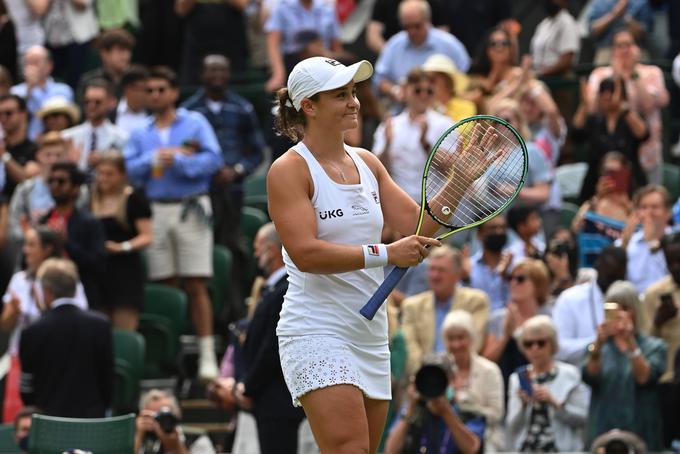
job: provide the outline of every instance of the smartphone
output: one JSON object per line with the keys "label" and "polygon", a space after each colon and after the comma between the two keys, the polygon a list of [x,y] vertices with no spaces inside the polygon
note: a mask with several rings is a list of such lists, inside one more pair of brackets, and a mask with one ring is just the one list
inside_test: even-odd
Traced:
{"label": "smartphone", "polygon": [[529,377],[527,367],[519,367],[517,371],[520,387],[527,395],[527,396],[531,397],[533,393],[533,388],[531,380]]}
{"label": "smartphone", "polygon": [[618,303],[610,302],[605,302],[604,306],[605,318],[606,321],[610,321],[614,320],[619,309],[619,305]]}
{"label": "smartphone", "polygon": [[610,170],[605,172],[605,176],[606,176],[612,179],[614,183],[615,191],[621,193],[628,193],[630,188],[630,171],[626,168],[621,168],[617,170]]}

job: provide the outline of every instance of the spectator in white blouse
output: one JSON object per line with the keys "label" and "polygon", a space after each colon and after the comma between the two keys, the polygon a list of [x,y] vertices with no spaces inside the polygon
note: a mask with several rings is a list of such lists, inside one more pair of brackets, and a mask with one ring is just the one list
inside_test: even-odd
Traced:
{"label": "spectator in white blouse", "polygon": [[570,288],[562,292],[556,301],[552,315],[558,333],[560,348],[555,358],[576,366],[581,365],[586,353],[586,347],[596,339],[598,326],[604,321],[604,295],[612,283],[625,278],[627,260],[625,250],[615,246],[608,246],[602,250],[595,264],[597,275],[596,279]]}
{"label": "spectator in white blouse", "polygon": [[543,4],[548,15],[538,25],[531,41],[531,54],[536,75],[541,77],[548,76],[559,76],[568,73],[577,60],[580,47],[580,35],[576,21],[566,8],[568,0],[543,0]]}
{"label": "spectator in white blouse", "polygon": [[668,274],[668,270],[661,246],[661,239],[670,229],[668,225],[672,215],[671,208],[673,203],[666,188],[658,185],[647,185],[636,192],[633,199],[635,210],[629,218],[621,240],[617,243],[626,249],[628,260],[626,279],[635,285],[640,294],[645,293],[648,287]]}
{"label": "spectator in white blouse", "polygon": [[421,194],[422,172],[431,149],[438,139],[449,127],[453,126],[453,121],[447,116],[439,113],[432,109],[434,98],[434,78],[432,74],[417,68],[409,72],[403,88],[405,95],[406,107],[402,113],[396,116],[388,118],[380,124],[375,133],[373,150],[390,172],[395,182],[417,202],[421,202]]}

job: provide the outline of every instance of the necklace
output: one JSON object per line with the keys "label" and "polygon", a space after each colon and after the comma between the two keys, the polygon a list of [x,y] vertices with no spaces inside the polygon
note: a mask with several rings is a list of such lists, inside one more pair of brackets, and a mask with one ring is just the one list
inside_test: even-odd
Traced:
{"label": "necklace", "polygon": [[335,171],[339,173],[340,176],[343,183],[347,182],[347,180],[344,173],[337,165],[330,161],[326,160],[325,162],[329,164]]}

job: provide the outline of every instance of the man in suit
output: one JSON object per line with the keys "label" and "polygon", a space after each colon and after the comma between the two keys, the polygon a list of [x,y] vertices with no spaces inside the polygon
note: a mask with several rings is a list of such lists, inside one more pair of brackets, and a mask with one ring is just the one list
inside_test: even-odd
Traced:
{"label": "man in suit", "polygon": [[37,279],[40,284],[38,294],[38,304],[44,307],[45,315],[22,331],[19,352],[22,368],[20,390],[24,404],[38,406],[45,414],[64,417],[103,418],[111,405],[113,389],[114,369],[111,324],[104,316],[78,308],[74,301],[78,278],[75,265],[69,260],[52,258],[45,261],[38,270]]}
{"label": "man in suit", "polygon": [[[477,334],[477,339],[484,339],[483,335],[489,315],[489,297],[482,291],[457,285],[461,277],[462,265],[462,254],[456,249],[445,245],[431,252],[428,261],[428,285],[430,290],[407,298],[403,301],[402,326],[406,340],[408,357],[407,370],[409,374],[415,373],[420,366],[423,355],[428,353],[445,351],[445,346],[441,338],[441,327],[444,317],[452,310],[456,309],[468,311],[472,316]],[[478,351],[481,344],[475,346]]]}
{"label": "man in suit", "polygon": [[47,182],[51,195],[56,205],[39,221],[62,235],[67,255],[76,265],[82,281],[90,308],[99,308],[99,284],[103,276],[106,261],[105,236],[103,228],[99,221],[86,212],[76,207],[76,202],[80,194],[81,185],[85,182],[85,175],[80,171],[75,163],[69,162],[58,162],[52,165]]}
{"label": "man in suit", "polygon": [[254,240],[254,251],[258,264],[267,277],[262,289],[261,295],[249,326],[244,348],[244,361],[246,368],[242,382],[237,383],[235,390],[236,401],[242,409],[252,409],[257,425],[261,454],[273,453],[292,454],[297,453],[297,438],[299,425],[305,417],[302,409],[293,407],[292,399],[284,380],[278,353],[278,340],[276,334],[276,328],[288,284],[287,276],[281,252],[281,241],[273,223],[269,223],[260,228]]}

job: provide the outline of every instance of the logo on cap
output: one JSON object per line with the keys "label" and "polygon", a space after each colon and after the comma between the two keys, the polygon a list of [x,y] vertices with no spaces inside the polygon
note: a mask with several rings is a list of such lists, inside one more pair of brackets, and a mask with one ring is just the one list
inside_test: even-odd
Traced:
{"label": "logo on cap", "polygon": [[341,65],[341,63],[335,60],[331,59],[326,59],[325,62],[333,66],[337,66]]}

